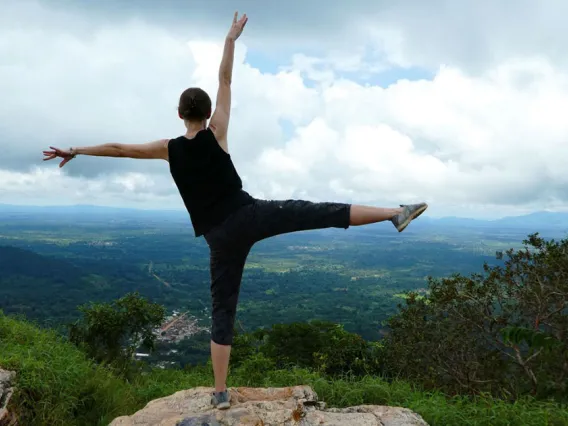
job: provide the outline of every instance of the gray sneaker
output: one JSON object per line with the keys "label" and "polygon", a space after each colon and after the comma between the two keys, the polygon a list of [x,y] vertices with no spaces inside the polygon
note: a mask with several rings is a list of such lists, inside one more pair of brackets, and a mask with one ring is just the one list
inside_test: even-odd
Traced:
{"label": "gray sneaker", "polygon": [[428,207],[427,203],[418,203],[420,204],[404,205],[399,206],[403,208],[403,212],[393,217],[391,221],[397,229],[401,233],[408,225],[411,221],[415,219],[423,213]]}
{"label": "gray sneaker", "polygon": [[213,406],[215,408],[224,410],[230,408],[230,394],[228,390],[226,390],[222,392],[213,392],[211,399],[211,403]]}

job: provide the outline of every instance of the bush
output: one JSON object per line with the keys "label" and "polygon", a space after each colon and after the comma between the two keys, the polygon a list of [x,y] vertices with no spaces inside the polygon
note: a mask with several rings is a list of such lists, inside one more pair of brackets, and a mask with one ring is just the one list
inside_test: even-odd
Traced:
{"label": "bush", "polygon": [[309,368],[330,376],[339,376],[347,374],[358,376],[377,373],[379,369],[377,345],[367,342],[359,335],[345,331],[342,325],[335,324],[323,321],[314,321],[307,323],[277,324],[266,330],[259,330],[251,334],[236,335],[232,357],[233,365],[237,366],[258,354],[262,354],[264,359],[271,360],[275,367],[279,369],[293,367]]}
{"label": "bush", "polygon": [[484,267],[485,275],[475,274],[470,277],[457,275],[443,279],[429,279],[430,295],[425,299],[411,292],[399,314],[389,320],[390,334],[385,340],[386,362],[392,376],[406,378],[417,382],[430,389],[439,389],[454,395],[464,394],[475,395],[485,393],[514,400],[525,394],[541,398],[553,397],[564,402],[568,398],[568,239],[559,242],[543,240],[535,234],[525,241],[525,249],[517,251],[509,250],[504,265]]}
{"label": "bush", "polygon": [[158,304],[152,303],[143,298],[137,293],[130,293],[121,298],[110,303],[96,303],[80,306],[79,310],[84,316],[69,327],[69,340],[84,351],[87,355],[98,363],[112,366],[118,374],[128,377],[133,367],[133,357],[137,348],[141,347],[148,350],[154,350],[156,338],[153,330],[161,325],[165,317],[165,308]]}

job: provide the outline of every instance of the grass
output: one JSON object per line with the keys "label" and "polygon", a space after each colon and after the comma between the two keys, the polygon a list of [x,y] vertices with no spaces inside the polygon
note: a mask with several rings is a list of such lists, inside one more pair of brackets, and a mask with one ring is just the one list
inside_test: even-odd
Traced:
{"label": "grass", "polygon": [[365,404],[400,406],[408,408],[418,413],[431,425],[496,426],[529,426],[568,425],[568,410],[562,410],[555,404],[540,403],[529,399],[512,404],[490,398],[479,398],[475,400],[467,398],[448,398],[439,393],[432,393],[422,392],[413,388],[410,384],[403,382],[396,382],[388,383],[372,377],[368,377],[357,380],[336,380],[332,382],[320,381],[312,385],[317,394],[330,405],[342,407]]}
{"label": "grass", "polygon": [[43,331],[28,323],[10,318],[0,314],[0,367],[17,372],[16,384],[17,390],[13,399],[21,425],[60,426],[108,424],[111,419],[123,413],[132,411],[139,403],[129,386],[123,381],[115,377],[107,370],[90,362],[80,351],[70,344],[64,342],[52,331]]}
{"label": "grass", "polygon": [[[141,408],[150,400],[171,394],[179,390],[199,386],[210,386],[212,379],[210,366],[195,367],[188,370],[166,370],[156,369],[139,375],[130,383],[117,378],[109,371],[92,363],[78,350],[51,331],[40,330],[30,323],[3,316],[0,312],[0,367],[17,371],[17,391],[13,401],[20,418],[21,424],[57,426],[61,425],[72,426],[106,425],[115,417],[132,413]],[[397,381],[390,383],[375,377],[349,378],[329,380],[316,373],[301,369],[274,370],[270,361],[257,357],[246,361],[242,366],[231,371],[229,386],[248,386],[273,387],[299,385],[310,385],[328,406],[343,407],[364,404],[403,406],[420,413],[431,426],[555,426],[568,425],[568,409],[551,402],[539,402],[527,398],[512,404],[486,397],[474,399],[462,398],[449,398],[439,393],[424,392],[405,382]]]}

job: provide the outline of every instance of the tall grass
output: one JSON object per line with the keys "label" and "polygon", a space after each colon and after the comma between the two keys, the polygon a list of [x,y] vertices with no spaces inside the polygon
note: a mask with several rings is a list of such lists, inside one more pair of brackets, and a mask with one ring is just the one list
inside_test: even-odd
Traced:
{"label": "tall grass", "polygon": [[17,409],[20,423],[24,425],[51,426],[61,426],[107,424],[113,418],[137,407],[139,402],[135,397],[130,386],[117,378],[104,368],[93,364],[78,350],[70,344],[65,342],[52,331],[40,330],[31,324],[13,319],[0,314],[0,367],[17,372],[17,391],[14,396],[13,404]]}
{"label": "tall grass", "polygon": [[[0,312],[0,367],[18,371],[16,393],[14,403],[23,425],[75,426],[106,425],[115,417],[135,412],[153,399],[171,394],[179,390],[199,386],[209,386],[212,381],[210,366],[195,367],[188,370],[167,370],[155,369],[139,375],[130,383],[117,378],[108,370],[92,363],[78,350],[50,331],[40,330],[31,324],[4,316]],[[486,397],[474,398],[448,398],[439,393],[424,392],[405,382],[387,382],[376,377],[348,378],[329,380],[316,373],[301,369],[273,370],[269,361],[260,357],[254,357],[238,368],[231,371],[229,385],[272,387],[299,385],[310,385],[328,406],[344,407],[362,404],[374,404],[406,407],[419,413],[431,426],[557,426],[568,425],[568,409],[552,402],[539,402],[528,398],[512,404]]]}

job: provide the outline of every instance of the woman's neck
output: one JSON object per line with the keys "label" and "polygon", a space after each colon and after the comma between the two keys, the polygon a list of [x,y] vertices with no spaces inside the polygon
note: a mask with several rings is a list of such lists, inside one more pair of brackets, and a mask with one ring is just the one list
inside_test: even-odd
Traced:
{"label": "woman's neck", "polygon": [[189,138],[191,138],[195,136],[199,131],[207,129],[206,128],[206,120],[199,122],[186,122],[185,125],[187,130],[185,136]]}

